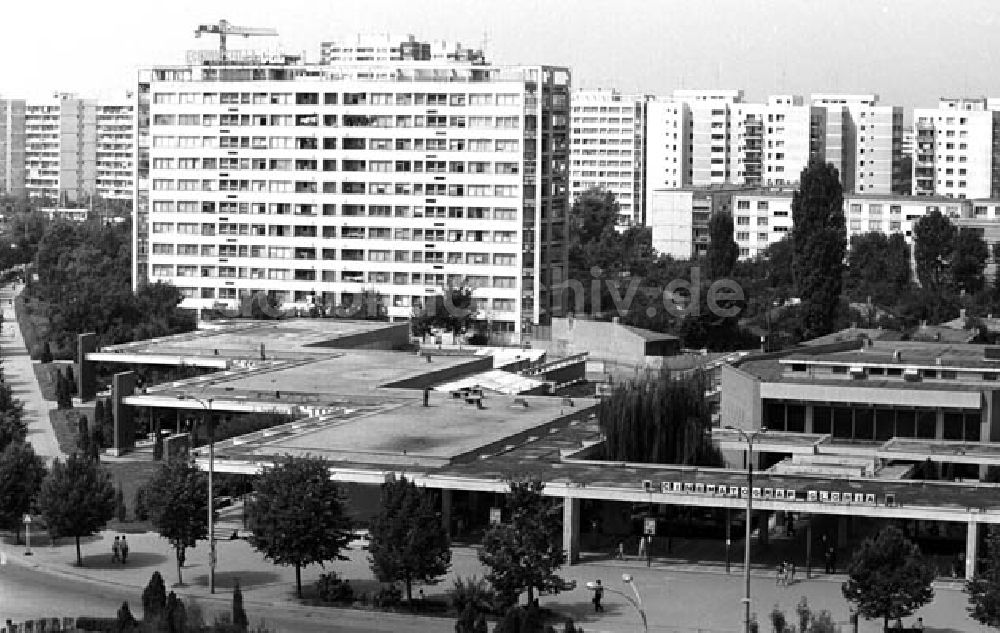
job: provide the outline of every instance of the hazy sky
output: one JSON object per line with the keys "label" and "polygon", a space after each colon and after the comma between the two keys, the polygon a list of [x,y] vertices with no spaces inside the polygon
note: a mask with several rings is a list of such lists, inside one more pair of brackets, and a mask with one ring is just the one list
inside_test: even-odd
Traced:
{"label": "hazy sky", "polygon": [[185,50],[217,46],[215,38],[194,39],[194,26],[224,18],[237,25],[275,27],[281,37],[231,41],[230,46],[306,51],[309,59],[316,61],[321,39],[359,32],[413,33],[424,39],[444,38],[479,47],[486,33],[488,57],[501,63],[546,63],[572,66],[575,87],[615,87],[621,90],[666,94],[676,88],[742,88],[754,101],[775,92],[878,92],[883,102],[908,106],[934,106],[939,95],[1000,95],[1000,77],[996,62],[1000,55],[1000,3],[995,0],[575,0],[350,0],[246,0],[219,2],[212,0],[53,0],[8,0],[0,16],[0,94],[9,97],[45,97],[56,91],[76,92],[84,96],[114,97],[128,90],[140,65],[182,63]]}

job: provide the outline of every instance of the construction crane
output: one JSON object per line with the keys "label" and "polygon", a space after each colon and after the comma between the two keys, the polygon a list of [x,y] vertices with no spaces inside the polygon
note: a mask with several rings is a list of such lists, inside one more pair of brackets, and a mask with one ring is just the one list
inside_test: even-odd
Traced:
{"label": "construction crane", "polygon": [[227,54],[226,39],[228,35],[237,35],[247,38],[253,36],[277,36],[278,34],[276,30],[272,28],[263,28],[245,27],[232,25],[226,20],[220,20],[218,24],[200,24],[195,31],[195,36],[200,38],[202,34],[214,34],[219,36],[219,46],[220,58],[223,62],[227,61]]}

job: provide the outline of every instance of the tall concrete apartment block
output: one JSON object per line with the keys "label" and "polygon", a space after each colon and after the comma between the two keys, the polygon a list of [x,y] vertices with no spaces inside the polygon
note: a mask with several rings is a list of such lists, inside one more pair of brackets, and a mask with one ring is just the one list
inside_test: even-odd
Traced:
{"label": "tall concrete apartment block", "polygon": [[688,187],[721,187],[733,185],[755,187],[780,187],[796,183],[802,170],[808,163],[811,156],[824,154],[826,142],[824,112],[822,108],[805,104],[802,97],[793,95],[770,96],[766,103],[746,103],[740,90],[705,91],[693,90],[676,90],[671,98],[656,98],[647,103],[646,180],[646,207],[651,206],[654,189],[674,189]]}
{"label": "tall concrete apartment block", "polygon": [[180,66],[160,66],[140,71],[137,95],[138,142],[134,284],[163,280],[178,286],[189,309],[237,308],[242,298],[263,290],[289,307],[344,305],[369,290],[383,295],[390,319],[404,320],[429,297],[450,284],[471,284],[479,317],[514,341],[561,309],[549,289],[565,280],[567,253],[570,71],[550,66],[501,67],[477,61],[443,60],[357,61],[305,64],[298,57],[245,54],[224,64],[207,52]]}
{"label": "tall concrete apartment block", "polygon": [[626,95],[613,90],[587,89],[574,91],[572,95],[570,170],[570,192],[573,200],[588,189],[597,188],[613,193],[620,208],[619,224],[624,227],[645,224],[645,185],[644,152],[646,104],[651,97],[644,95]]}
{"label": "tall concrete apartment block", "polygon": [[0,191],[8,195],[21,196],[25,195],[25,173],[24,169],[25,139],[24,119],[25,109],[25,101],[16,99],[0,99]]}
{"label": "tall concrete apartment block", "polygon": [[881,194],[906,193],[910,192],[910,173],[905,169],[902,148],[904,129],[903,125],[904,115],[902,106],[879,105],[877,94],[850,95],[846,94],[812,94],[812,104],[825,109],[825,161],[839,168],[844,192],[851,193]]}
{"label": "tall concrete apartment block", "polygon": [[915,149],[913,164],[913,196],[946,196],[954,198],[1000,198],[1000,113],[996,109],[997,103],[994,99],[976,98],[941,98],[937,109],[914,109]]}
{"label": "tall concrete apartment block", "polygon": [[108,199],[130,199],[132,195],[134,128],[133,106],[127,103],[106,104],[68,94],[57,94],[53,99],[40,102],[27,102],[23,100],[0,100],[0,125],[4,128],[0,140],[0,160],[2,164],[2,189],[9,195],[42,198],[62,203],[76,203],[88,200],[95,194]]}

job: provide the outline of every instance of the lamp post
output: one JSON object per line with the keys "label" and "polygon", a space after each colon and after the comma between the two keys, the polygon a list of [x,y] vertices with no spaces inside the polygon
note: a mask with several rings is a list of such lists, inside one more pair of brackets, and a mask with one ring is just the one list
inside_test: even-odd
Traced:
{"label": "lamp post", "polygon": [[180,400],[192,400],[198,402],[206,411],[208,431],[209,451],[208,490],[208,521],[209,543],[209,586],[211,595],[215,593],[215,582],[216,552],[214,534],[214,493],[213,486],[214,464],[214,425],[212,419],[212,398],[203,399],[185,394],[180,394],[176,397]]}
{"label": "lamp post", "polygon": [[32,518],[30,514],[26,513],[23,518],[23,522],[25,526],[26,549],[24,553],[25,556],[29,556],[33,555],[31,550],[30,537],[30,529],[32,522]]}
{"label": "lamp post", "polygon": [[[648,626],[647,617],[643,607],[640,594],[632,576],[626,573],[622,575],[622,581],[631,587],[635,597],[633,597],[621,591],[608,587],[601,587],[606,591],[622,596],[637,610],[641,617],[644,633],[648,633]],[[597,583],[593,582],[587,582],[585,587],[594,592],[598,587]]]}
{"label": "lamp post", "polygon": [[[746,517],[745,534],[744,576],[745,588],[745,594],[743,600],[745,607],[744,633],[750,633],[751,627],[750,568],[750,553],[751,531],[753,475],[753,441],[761,434],[766,432],[766,427],[762,427],[758,430],[749,434],[742,429],[726,425],[725,429],[738,432],[741,437],[747,442],[747,451],[746,455],[747,469]],[[761,529],[767,529],[766,525]]]}

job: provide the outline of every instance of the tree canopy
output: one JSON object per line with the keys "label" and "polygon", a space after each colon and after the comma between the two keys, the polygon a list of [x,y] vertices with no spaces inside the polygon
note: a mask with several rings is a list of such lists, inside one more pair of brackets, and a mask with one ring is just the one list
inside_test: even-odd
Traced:
{"label": "tree canopy", "polygon": [[952,278],[957,290],[971,294],[981,291],[986,286],[985,269],[986,262],[989,258],[989,249],[977,230],[970,228],[961,228],[956,232],[950,265]]}
{"label": "tree canopy", "polygon": [[718,212],[711,215],[708,228],[710,240],[707,252],[707,265],[709,278],[712,280],[730,277],[734,271],[739,254],[739,247],[734,238],[734,227],[732,215],[728,212]]}
{"label": "tree canopy", "polygon": [[664,370],[657,376],[647,381],[619,383],[611,395],[602,399],[598,411],[599,422],[605,438],[606,459],[668,464],[715,466],[723,465],[721,455],[711,441],[711,411],[704,397],[707,385],[704,375],[675,376]]}
{"label": "tree canopy", "polygon": [[351,538],[349,521],[340,498],[339,487],[330,479],[329,464],[326,460],[319,458],[289,456],[272,467],[265,468],[255,483],[254,494],[247,507],[248,524],[252,532],[251,545],[276,564],[295,566],[297,595],[301,598],[301,567],[345,559],[341,552],[346,549]]}
{"label": "tree canopy", "polygon": [[932,290],[950,281],[950,264],[957,232],[951,221],[937,210],[933,210],[918,221],[913,231],[915,241],[914,252],[914,259],[917,276],[922,286]]}
{"label": "tree canopy", "polygon": [[454,334],[463,334],[468,331],[477,315],[473,303],[473,289],[465,285],[460,286],[448,286],[439,294],[425,297],[423,306],[414,312],[411,323],[412,332],[414,336],[423,336],[431,333],[433,328],[439,328]]}
{"label": "tree canopy", "polygon": [[29,512],[47,473],[42,458],[36,455],[31,445],[26,442],[16,442],[10,444],[0,452],[0,528],[14,531],[19,540],[23,516]]}
{"label": "tree canopy", "polygon": [[451,555],[449,538],[436,507],[435,496],[404,477],[389,476],[381,488],[381,510],[372,522],[370,532],[369,559],[373,571],[380,582],[404,582],[407,602],[412,601],[412,583],[416,581],[431,584],[438,582],[450,567]]}
{"label": "tree canopy", "polygon": [[842,191],[838,171],[833,165],[814,160],[801,172],[799,188],[794,192],[792,204],[793,226],[793,268],[797,289],[802,302],[802,325],[808,337],[820,336],[833,331],[840,304],[846,245],[846,233]]}
{"label": "tree canopy", "polygon": [[969,616],[980,623],[995,628],[1000,628],[1000,533],[994,529],[990,532],[987,544],[987,559],[980,570],[972,578],[967,580],[965,589],[969,596]]}
{"label": "tree canopy", "polygon": [[535,590],[540,594],[560,593],[565,587],[565,581],[556,573],[566,560],[560,544],[562,524],[561,507],[556,499],[541,495],[545,485],[538,481],[522,482],[511,482],[505,509],[506,521],[489,529],[484,536],[478,558],[489,570],[486,577],[505,604],[513,605],[522,591],[527,590],[529,605],[533,600]]}
{"label": "tree canopy", "polygon": [[896,233],[889,235],[878,231],[851,236],[846,281],[846,292],[853,300],[866,301],[870,298],[874,303],[895,304],[911,287],[911,266],[910,249],[902,234]]}
{"label": "tree canopy", "polygon": [[146,501],[150,519],[156,531],[173,545],[177,564],[178,584],[183,582],[181,569],[186,548],[195,546],[198,540],[208,539],[208,475],[184,459],[174,459],[162,465],[146,487]]}
{"label": "tree canopy", "polygon": [[911,615],[915,610],[932,600],[934,593],[931,584],[935,576],[934,567],[923,557],[918,546],[907,539],[897,526],[889,526],[880,531],[876,536],[865,539],[852,558],[847,570],[849,577],[842,587],[842,592],[846,600],[854,604],[859,614],[867,619],[882,618],[887,629],[890,620]]}
{"label": "tree canopy", "polygon": [[77,566],[84,566],[80,549],[80,538],[94,534],[103,528],[115,514],[115,489],[110,476],[97,462],[74,453],[64,461],[55,459],[50,471],[43,483],[38,498],[38,504],[49,531],[55,537],[70,536],[75,538],[76,544]]}

